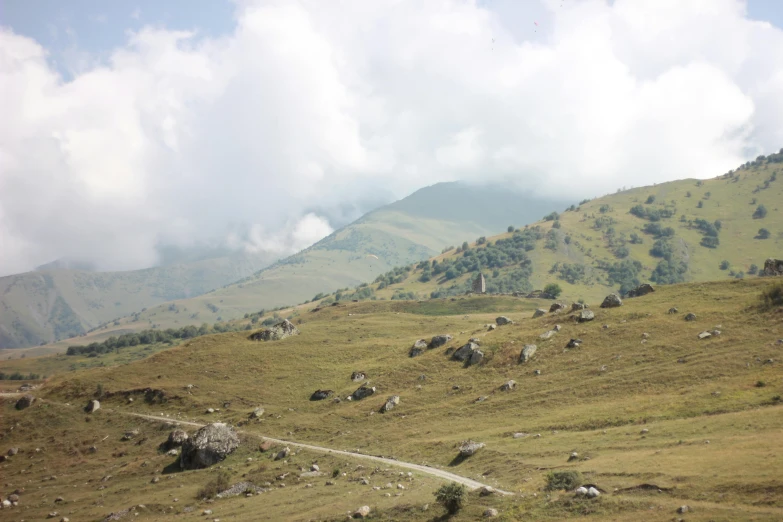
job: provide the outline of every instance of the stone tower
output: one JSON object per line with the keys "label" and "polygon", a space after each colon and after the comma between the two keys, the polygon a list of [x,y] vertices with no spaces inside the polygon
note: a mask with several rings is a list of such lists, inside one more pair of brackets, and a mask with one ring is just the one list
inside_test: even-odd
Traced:
{"label": "stone tower", "polygon": [[486,281],[484,276],[480,271],[478,275],[473,282],[472,288],[472,292],[482,294],[486,293]]}

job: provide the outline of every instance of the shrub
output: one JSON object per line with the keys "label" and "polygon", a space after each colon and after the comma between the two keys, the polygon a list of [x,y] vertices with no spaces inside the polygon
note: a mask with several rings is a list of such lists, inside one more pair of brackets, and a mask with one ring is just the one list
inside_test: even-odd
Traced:
{"label": "shrub", "polygon": [[703,201],[700,200],[697,205],[697,208],[703,208]]}
{"label": "shrub", "polygon": [[583,478],[580,472],[575,470],[570,470],[568,471],[560,471],[550,472],[547,476],[547,490],[570,490],[578,488],[583,482]]}
{"label": "shrub", "polygon": [[761,388],[759,387],[764,387],[766,386],[766,382],[761,380],[757,381],[757,382],[755,386]]}
{"label": "shrub", "polygon": [[507,230],[509,233],[513,233],[515,229],[514,226],[508,226]]}
{"label": "shrub", "polygon": [[649,195],[646,201],[646,204],[650,204],[654,203],[656,198],[654,195]]}
{"label": "shrub", "polygon": [[339,476],[341,472],[339,468],[335,468],[332,473],[332,477],[335,478]]}
{"label": "shrub", "polygon": [[198,499],[209,498],[214,498],[219,493],[226,490],[230,487],[230,475],[226,472],[220,472],[215,478],[208,482],[198,491],[197,496]]}
{"label": "shrub", "polygon": [[562,292],[561,288],[558,284],[554,283],[549,283],[544,287],[543,292],[547,294],[551,295],[555,298],[559,297]]}
{"label": "shrub", "polygon": [[453,482],[449,484],[441,486],[434,494],[438,503],[442,504],[449,514],[455,514],[467,504],[467,491],[464,485]]}
{"label": "shrub", "polygon": [[730,265],[729,261],[728,260],[724,260],[720,262],[719,267],[721,270],[725,270],[729,269]]}
{"label": "shrub", "polygon": [[543,217],[544,221],[554,221],[559,219],[559,215],[557,212],[553,212]]}
{"label": "shrub", "polygon": [[751,264],[749,268],[747,273],[751,275],[754,275],[758,273],[758,266],[755,264]]}
{"label": "shrub", "polygon": [[719,238],[717,237],[708,236],[704,236],[702,239],[700,244],[705,247],[710,248],[716,248],[720,243]]}
{"label": "shrub", "polygon": [[752,215],[753,219],[760,219],[765,218],[767,214],[767,210],[765,206],[761,203],[756,209]]}
{"label": "shrub", "polygon": [[768,229],[764,228],[760,228],[756,237],[759,239],[767,239],[770,237],[770,233]]}
{"label": "shrub", "polygon": [[561,225],[559,220],[557,220],[553,223],[552,227],[557,229],[561,228]]}
{"label": "shrub", "polygon": [[761,293],[760,297],[764,308],[771,308],[775,306],[783,306],[783,283],[777,283]]}

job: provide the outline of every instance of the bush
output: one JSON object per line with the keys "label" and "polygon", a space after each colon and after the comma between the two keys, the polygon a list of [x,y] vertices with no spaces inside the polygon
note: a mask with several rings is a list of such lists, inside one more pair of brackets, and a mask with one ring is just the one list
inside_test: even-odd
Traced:
{"label": "bush", "polygon": [[654,195],[649,195],[646,201],[646,204],[650,204],[654,203],[656,198]]}
{"label": "bush", "polygon": [[704,236],[701,241],[700,244],[705,247],[710,248],[717,248],[718,245],[719,247],[720,242],[718,237],[706,236]]}
{"label": "bush", "polygon": [[230,487],[230,477],[228,473],[223,471],[218,474],[215,478],[208,482],[198,491],[197,496],[198,499],[209,498],[214,498],[219,493],[226,490]]}
{"label": "bush", "polygon": [[764,308],[771,308],[775,306],[783,306],[783,283],[777,283],[761,293],[760,297]]}
{"label": "bush", "polygon": [[697,208],[703,208],[703,201],[700,200],[697,205]]}
{"label": "bush", "polygon": [[554,221],[559,219],[559,215],[557,212],[553,212],[543,217],[544,221]]}
{"label": "bush", "polygon": [[438,503],[442,504],[449,514],[455,514],[467,504],[467,491],[464,485],[453,482],[449,484],[441,486],[434,494]]}
{"label": "bush", "polygon": [[570,470],[568,471],[562,471],[550,472],[547,476],[547,490],[570,490],[578,488],[583,482],[583,478],[580,472],[575,470]]}
{"label": "bush", "polygon": [[559,220],[553,222],[552,228],[556,228],[557,229],[561,228],[561,225]]}
{"label": "bush", "polygon": [[767,210],[765,206],[761,203],[756,209],[752,215],[753,219],[760,219],[765,218],[767,214]]}
{"label": "bush", "polygon": [[749,268],[747,273],[751,275],[756,275],[758,272],[758,266],[755,264],[751,264]]}
{"label": "bush", "polygon": [[561,288],[558,284],[554,283],[549,283],[544,287],[543,292],[547,294],[551,295],[555,298],[559,297],[562,292]]}
{"label": "bush", "polygon": [[767,239],[770,237],[770,233],[768,229],[764,228],[760,228],[756,237],[759,239]]}
{"label": "bush", "polygon": [[729,261],[728,260],[724,260],[720,262],[719,267],[721,270],[725,270],[729,269],[730,265]]}
{"label": "bush", "polygon": [[508,226],[507,230],[509,233],[513,233],[515,229],[514,226]]}

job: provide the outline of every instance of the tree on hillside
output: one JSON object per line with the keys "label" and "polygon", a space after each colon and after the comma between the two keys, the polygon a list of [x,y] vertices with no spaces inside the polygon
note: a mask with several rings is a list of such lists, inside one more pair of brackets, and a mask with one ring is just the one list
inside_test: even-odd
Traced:
{"label": "tree on hillside", "polygon": [[753,219],[760,219],[765,218],[767,214],[767,210],[765,206],[761,203],[756,209],[753,214]]}
{"label": "tree on hillside", "polygon": [[756,238],[761,239],[768,239],[770,236],[770,232],[769,230],[765,228],[760,228],[756,237]]}
{"label": "tree on hillside", "polygon": [[510,233],[514,232],[515,228],[514,226],[509,226],[507,229],[508,232]]}
{"label": "tree on hillside", "polygon": [[558,284],[554,283],[549,283],[544,287],[543,292],[552,296],[556,299],[562,293],[562,289]]}
{"label": "tree on hillside", "polygon": [[464,485],[454,482],[441,486],[434,494],[438,503],[444,506],[448,513],[452,515],[456,514],[467,502],[467,493],[466,488]]}

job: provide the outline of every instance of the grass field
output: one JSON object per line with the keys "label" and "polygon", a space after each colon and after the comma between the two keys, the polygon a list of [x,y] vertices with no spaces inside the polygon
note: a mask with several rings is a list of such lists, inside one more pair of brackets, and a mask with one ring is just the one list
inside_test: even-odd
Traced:
{"label": "grass field", "polygon": [[[26,487],[18,518],[43,518],[53,507],[53,496],[64,495],[74,518],[91,520],[140,502],[150,508],[138,516],[161,520],[184,513],[187,506],[213,509],[220,520],[337,520],[364,504],[371,505],[376,520],[436,520],[445,513],[431,494],[442,482],[421,475],[398,491],[399,470],[377,471],[365,487],[356,481],[375,470],[365,463],[302,452],[283,464],[256,450],[255,436],[266,436],[376,455],[437,467],[514,492],[510,497],[471,495],[469,506],[453,520],[476,520],[487,506],[498,508],[501,520],[745,520],[783,519],[783,479],[779,466],[783,429],[782,308],[760,310],[759,295],[777,281],[755,278],[656,287],[654,294],[626,300],[621,308],[602,310],[590,299],[596,320],[579,324],[563,313],[531,319],[537,300],[482,296],[418,302],[380,301],[352,303],[299,314],[301,335],[276,342],[251,342],[245,332],[205,336],[127,364],[56,373],[36,393],[47,402],[17,413],[9,400],[3,407],[3,447],[19,446],[25,454],[0,464],[8,488]],[[193,497],[216,470],[168,474],[155,486],[148,482],[172,461],[155,450],[167,432],[146,421],[122,416],[122,411],[198,421],[222,420],[241,426],[247,442],[222,465],[234,482],[244,479],[277,484],[273,477],[308,466],[315,458],[327,473],[309,488],[294,478],[259,497],[219,500],[209,505]],[[575,499],[571,492],[545,490],[548,472],[576,469],[606,493],[596,500]],[[128,402],[116,394],[103,401],[103,408],[89,418],[78,410],[101,386],[104,394],[147,387],[165,390],[168,399],[162,403]],[[349,379],[353,370],[365,371],[377,394],[358,402],[308,401],[315,389],[330,389],[343,398],[359,386]],[[447,351],[462,344],[476,336],[486,357],[480,365],[466,368],[448,357]],[[407,352],[415,340],[442,333],[454,335],[453,342],[412,359]],[[43,358],[0,362],[2,371],[23,367],[32,372],[52,362]],[[457,459],[459,441],[471,438],[487,446],[466,460]],[[118,441],[123,431],[138,426],[149,440],[140,446]],[[521,347],[532,342],[539,347],[531,362],[518,364]],[[389,395],[400,395],[401,404],[387,414],[377,412]],[[502,313],[516,322],[489,332],[485,326]],[[267,410],[261,420],[248,421],[248,414],[260,404]],[[85,448],[108,435],[97,454],[87,454]],[[547,341],[538,338],[559,323],[562,330]],[[699,341],[697,333],[717,328],[721,334]],[[578,349],[564,349],[570,337],[584,341]],[[325,486],[333,469],[340,469],[335,486]],[[512,378],[517,388],[505,393],[498,388]],[[678,516],[677,507],[689,505],[693,512]],[[390,481],[395,490],[371,490]],[[688,311],[697,314],[696,322],[683,321]],[[208,416],[206,407],[221,410]],[[86,484],[65,490],[66,484]]]}

